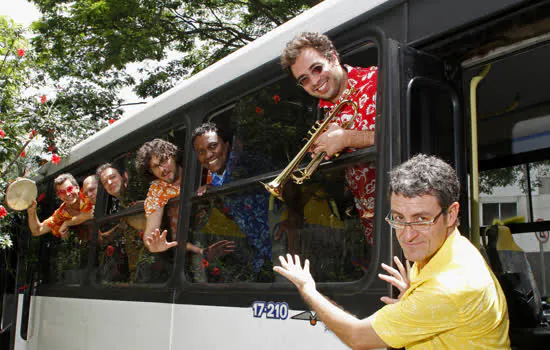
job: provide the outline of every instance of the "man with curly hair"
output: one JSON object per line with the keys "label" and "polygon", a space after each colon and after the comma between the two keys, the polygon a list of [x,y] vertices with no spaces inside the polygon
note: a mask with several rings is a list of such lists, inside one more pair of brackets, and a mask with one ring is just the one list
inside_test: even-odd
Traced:
{"label": "man with curly hair", "polygon": [[[335,116],[335,120],[317,140],[310,150],[313,155],[324,154],[327,160],[335,154],[347,150],[351,151],[372,146],[375,142],[376,98],[378,70],[376,66],[365,68],[347,66],[341,63],[339,55],[334,46],[327,36],[319,33],[305,32],[298,35],[287,44],[281,55],[281,66],[286,70],[297,80],[297,84],[301,87],[310,95],[319,99],[319,107],[325,110],[325,118],[333,112],[342,101],[349,100],[357,103],[357,114],[352,125],[345,125],[352,117],[354,113],[351,105],[345,105]],[[365,229],[365,238],[369,244],[373,245],[373,223],[375,192],[375,164],[370,162],[354,165],[346,168],[346,179],[355,200],[355,205]]]}
{"label": "man with curly hair", "polygon": [[[153,179],[150,186],[144,205],[146,220],[146,225],[143,237],[144,245],[152,252],[162,252],[176,246],[175,233],[177,231],[179,204],[172,205],[168,203],[170,199],[180,197],[180,186],[183,176],[182,157],[176,145],[162,139],[155,139],[142,145],[138,151],[136,161],[136,167],[142,173]],[[188,242],[186,246],[188,251],[199,254],[209,258],[226,254],[234,251],[234,242],[222,240],[204,249],[198,247]],[[160,231],[162,220],[166,206],[172,234],[172,242],[167,241],[167,230]]]}

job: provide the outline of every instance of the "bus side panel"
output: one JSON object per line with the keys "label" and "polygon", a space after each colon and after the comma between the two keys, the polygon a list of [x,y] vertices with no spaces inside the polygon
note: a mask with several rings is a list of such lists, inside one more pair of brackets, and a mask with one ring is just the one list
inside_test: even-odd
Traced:
{"label": "bus side panel", "polygon": [[[139,302],[46,297],[37,296],[32,298],[27,342],[20,337],[21,312],[18,313],[15,346],[15,350],[85,350],[106,349],[129,350],[170,349],[171,314],[173,309],[171,304]],[[18,310],[22,310],[23,298],[20,294]]]}
{"label": "bus side panel", "polygon": [[[256,318],[253,313],[254,308],[188,305],[176,305],[174,324],[178,326],[174,335],[174,349],[217,349],[222,348],[226,350],[255,349],[272,350],[279,349],[349,349],[331,332],[327,331],[325,325],[319,321],[310,323],[309,312],[305,313],[297,310],[289,310],[286,319],[267,318],[267,312]],[[292,319],[298,315],[305,316],[300,319]]]}

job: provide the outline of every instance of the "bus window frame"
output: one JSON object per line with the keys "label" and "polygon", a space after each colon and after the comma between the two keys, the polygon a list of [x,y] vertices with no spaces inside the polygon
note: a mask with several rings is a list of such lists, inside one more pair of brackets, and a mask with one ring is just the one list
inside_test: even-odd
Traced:
{"label": "bus window frame", "polygon": [[[375,160],[377,169],[379,165],[384,163],[380,161],[381,156],[378,151],[381,132],[379,126],[382,113],[385,109],[381,97],[385,95],[384,90],[386,86],[382,80],[385,75],[379,73],[377,85],[377,126],[375,130],[376,144],[372,147],[341,155],[338,160],[330,160],[322,163],[317,171],[326,171],[367,160]],[[219,291],[252,292],[260,290],[292,291],[296,288],[291,284],[283,282],[262,283],[258,282],[234,283],[195,283],[188,280],[186,276],[188,268],[186,262],[182,267],[180,283],[182,290],[202,292]],[[357,54],[364,50],[376,49],[378,71],[382,72],[386,69],[389,52],[388,42],[385,35],[379,28],[371,27],[362,38],[351,43],[340,49],[342,61],[350,55]],[[380,244],[377,249],[372,249],[372,255],[369,265],[374,267],[366,272],[361,278],[351,282],[323,282],[317,283],[318,288],[324,291],[341,294],[353,294],[370,287],[377,288],[377,267],[381,260],[382,250],[387,244]],[[268,181],[276,177],[282,169],[276,171],[237,181],[217,189],[213,189],[199,198],[193,190],[185,203],[186,207],[191,208],[198,199],[206,199],[211,196],[231,193],[243,188],[252,183]],[[281,70],[280,74],[260,85],[248,90],[227,102],[213,108],[206,112],[201,121],[206,122],[236,105],[239,99],[249,96],[274,83],[288,77],[288,73]],[[377,186],[376,207],[375,211],[382,217],[382,213],[387,210],[387,202],[384,195],[383,186]],[[195,189],[202,184],[201,172],[202,168],[196,156],[193,163],[197,167],[196,176],[193,185]],[[379,242],[382,238],[380,224],[378,224],[375,215],[374,233],[375,241]],[[189,231],[189,219],[192,214],[189,208],[189,215],[184,217],[186,222],[185,239],[188,239]],[[382,178],[377,170],[377,181]],[[319,99],[315,99],[316,106]]]}

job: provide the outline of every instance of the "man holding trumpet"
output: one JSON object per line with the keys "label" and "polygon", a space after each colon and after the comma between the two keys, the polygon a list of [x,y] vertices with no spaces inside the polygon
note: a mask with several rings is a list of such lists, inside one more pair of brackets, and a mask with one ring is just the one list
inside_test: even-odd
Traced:
{"label": "man holding trumpet", "polygon": [[[298,35],[287,44],[281,55],[281,66],[286,70],[296,79],[298,84],[310,95],[319,99],[319,107],[325,109],[325,117],[329,116],[345,100],[357,103],[357,113],[352,125],[346,128],[342,125],[351,120],[355,112],[353,107],[349,104],[342,106],[334,116],[335,122],[330,124],[328,128],[316,141],[311,148],[312,156],[325,152],[327,160],[335,154],[345,150],[352,150],[374,146],[375,140],[376,96],[378,67],[361,68],[342,65],[338,53],[327,36],[317,33],[304,32]],[[365,229],[365,237],[368,244],[373,245],[373,224],[375,189],[375,175],[376,171],[374,163],[364,163],[347,167],[346,172],[346,179],[355,201],[355,205]]]}

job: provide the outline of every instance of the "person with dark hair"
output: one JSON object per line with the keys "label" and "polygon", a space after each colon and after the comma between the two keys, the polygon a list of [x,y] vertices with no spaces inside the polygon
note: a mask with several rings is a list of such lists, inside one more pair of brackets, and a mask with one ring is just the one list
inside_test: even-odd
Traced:
{"label": "person with dark hair", "polygon": [[[309,260],[302,267],[299,256],[280,257],[282,266],[273,268],[296,285],[301,295],[327,326],[345,343],[352,348],[366,348],[449,349],[510,349],[509,322],[506,300],[498,281],[475,246],[458,232],[459,201],[460,187],[454,168],[435,156],[417,155],[391,171],[389,182],[391,209],[385,220],[394,230],[407,262],[407,270],[396,256],[397,270],[382,263],[382,267],[391,275],[378,275],[382,279],[394,285],[401,292],[397,298],[382,297],[386,305],[368,318],[360,320],[334,305],[317,291],[315,283],[309,271]],[[410,267],[407,261],[413,261],[414,265]]]}
{"label": "person with dark hair", "polygon": [[[151,184],[144,204],[146,223],[143,239],[145,245],[150,252],[162,252],[178,245],[174,240],[167,242],[167,230],[160,231],[164,211],[170,199],[178,197],[180,193],[180,186],[183,176],[183,168],[181,164],[181,159],[177,146],[167,141],[160,139],[155,139],[142,145],[137,153],[136,166],[139,171],[154,178]],[[200,248],[188,242],[186,246],[188,251],[199,254],[209,258],[226,254],[232,252],[234,248],[234,241],[221,240],[206,248]],[[179,205],[170,205],[167,210],[167,215],[169,219],[172,238],[175,238],[175,233],[177,229]]]}
{"label": "person with dark hair", "polygon": [[39,236],[51,232],[55,237],[68,238],[68,230],[69,226],[76,226],[93,218],[94,204],[80,189],[76,179],[69,173],[58,175],[54,180],[54,184],[58,198],[63,202],[59,208],[48,218],[42,222],[39,221],[36,211],[37,205],[36,201],[27,209],[28,219],[28,223],[33,236]]}
{"label": "person with dark hair", "polygon": [[[197,195],[204,195],[209,187],[219,187],[232,182],[235,178],[251,176],[251,172],[258,168],[263,168],[256,163],[254,167],[254,160],[243,150],[232,149],[227,133],[222,132],[214,123],[204,123],[192,132],[192,143],[196,154],[201,165],[208,170],[207,183],[197,189]],[[269,198],[266,192],[257,192],[224,196],[221,211],[225,213],[236,223],[247,238],[248,244],[255,251],[252,260],[252,267],[256,273],[263,267],[266,262],[272,263],[271,251],[270,230],[268,220]]]}
{"label": "person with dark hair", "polygon": [[[341,63],[339,55],[330,39],[325,35],[319,33],[303,32],[286,44],[280,58],[282,67],[286,70],[297,80],[297,84],[301,87],[310,95],[319,99],[319,107],[325,110],[325,118],[335,111],[338,105],[346,100],[354,102],[357,106],[357,113],[352,125],[345,125],[350,121],[354,114],[353,108],[350,104],[344,105],[334,117],[335,122],[330,124],[328,128],[316,141],[310,150],[313,156],[324,153],[327,160],[335,154],[347,150],[351,151],[373,146],[375,142],[376,98],[378,70],[376,66],[365,68],[347,66]],[[365,229],[365,238],[369,244],[373,245],[373,222],[375,194],[375,181],[376,169],[374,163],[363,163],[346,168],[346,179],[355,200],[355,205]]]}

